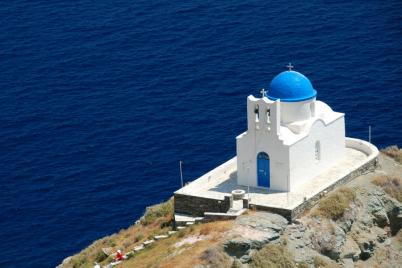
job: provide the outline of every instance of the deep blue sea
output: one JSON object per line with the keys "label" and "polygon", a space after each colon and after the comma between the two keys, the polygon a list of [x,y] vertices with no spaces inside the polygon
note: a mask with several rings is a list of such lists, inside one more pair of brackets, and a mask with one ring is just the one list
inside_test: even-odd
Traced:
{"label": "deep blue sea", "polygon": [[372,140],[379,147],[395,144],[402,146],[402,0],[378,1],[294,1],[214,1],[208,0],[180,1],[122,0],[40,1],[4,0],[0,4],[0,267],[54,267],[66,257],[79,251],[94,240],[129,226],[142,214],[146,206],[168,199],[180,185],[178,161],[183,160],[184,180],[189,181],[235,155],[235,136],[246,130],[246,97],[250,94],[258,95],[261,88],[268,88],[270,80],[290,62],[310,79],[318,92],[318,99],[325,101],[335,110],[346,113],[347,136],[368,139],[368,126],[372,125]]}

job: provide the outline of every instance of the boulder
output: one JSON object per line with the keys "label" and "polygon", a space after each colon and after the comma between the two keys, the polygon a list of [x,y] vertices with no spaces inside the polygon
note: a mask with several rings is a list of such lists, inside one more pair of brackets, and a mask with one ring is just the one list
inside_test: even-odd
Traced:
{"label": "boulder", "polygon": [[354,262],[352,259],[346,258],[348,259],[344,259],[342,260],[343,264],[343,267],[346,268],[353,268],[355,267]]}
{"label": "boulder", "polygon": [[276,232],[272,232],[266,231],[268,232],[263,233],[257,238],[252,239],[244,237],[237,237],[229,240],[224,243],[224,249],[228,254],[237,258],[240,258],[245,255],[249,254],[250,250],[255,249],[259,250],[265,245],[274,240],[278,239],[280,236],[280,234]]}
{"label": "boulder", "polygon": [[284,230],[288,224],[288,221],[283,217],[277,214],[270,213],[264,212],[256,212],[256,213],[249,215],[245,215],[236,219],[236,223],[242,225],[250,226],[251,227],[260,230],[266,230],[271,229],[277,232],[280,232]]}
{"label": "boulder", "polygon": [[361,252],[360,255],[360,259],[365,260],[369,259],[373,254],[375,249],[376,244],[374,239],[360,237],[358,241],[358,244]]}
{"label": "boulder", "polygon": [[355,262],[356,261],[360,258],[361,251],[358,244],[352,239],[353,238],[348,237],[345,242],[345,243],[342,248],[341,254],[341,258],[344,259],[351,259]]}
{"label": "boulder", "polygon": [[351,219],[346,219],[338,222],[338,226],[346,233],[350,231],[354,221]]}
{"label": "boulder", "polygon": [[360,251],[361,249],[360,257],[362,260],[366,260],[372,256],[374,251],[375,246],[375,242],[373,241],[364,241],[360,243],[359,242]]}
{"label": "boulder", "polygon": [[286,227],[288,222],[285,218],[279,215],[265,212],[258,212],[251,214],[238,217],[235,222],[235,226],[228,235],[231,238],[223,244],[224,249],[228,255],[235,257],[242,263],[246,263],[250,261],[250,254],[252,250],[259,250],[265,245],[279,238],[281,234]]}
{"label": "boulder", "polygon": [[294,218],[293,223],[298,225],[302,224],[302,223],[301,219],[295,219]]}
{"label": "boulder", "polygon": [[394,236],[402,227],[402,203],[391,197],[379,190],[377,190],[369,194],[367,201],[367,210],[368,214],[372,215],[374,222],[380,227],[384,227],[388,225],[391,227],[391,232]]}
{"label": "boulder", "polygon": [[251,249],[253,248],[257,248],[257,249],[261,248],[259,244],[258,248],[251,240],[230,240],[226,242],[225,242],[223,246],[226,253],[229,255],[238,259],[242,258],[244,256],[249,254]]}
{"label": "boulder", "polygon": [[346,235],[342,228],[332,222],[324,224],[317,225],[308,231],[311,236],[311,240],[314,247],[317,251],[326,256],[334,260],[339,260],[341,256],[341,250],[344,243],[346,239]]}
{"label": "boulder", "polygon": [[375,217],[375,215],[377,215],[381,216],[383,214],[383,210],[386,215],[385,208],[385,206],[383,201],[384,195],[385,194],[377,190],[368,195],[367,204],[367,212]]}
{"label": "boulder", "polygon": [[390,221],[385,210],[386,209],[381,209],[377,211],[375,211],[372,213],[374,222],[378,226],[383,228],[384,227],[389,225],[390,223]]}
{"label": "boulder", "polygon": [[392,235],[395,235],[402,227],[402,205],[398,202],[400,204],[395,204],[395,206],[391,209],[387,215],[389,217],[391,232]]}
{"label": "boulder", "polygon": [[374,227],[370,230],[373,237],[372,238],[373,241],[374,239],[379,243],[383,243],[388,239],[388,235],[386,231],[383,229],[379,227]]}

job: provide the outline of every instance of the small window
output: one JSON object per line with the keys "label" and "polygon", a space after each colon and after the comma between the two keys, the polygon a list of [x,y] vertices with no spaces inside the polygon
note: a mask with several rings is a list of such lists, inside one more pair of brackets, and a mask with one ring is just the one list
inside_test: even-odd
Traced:
{"label": "small window", "polygon": [[267,123],[270,123],[270,109],[267,109],[266,116]]}
{"label": "small window", "polygon": [[315,160],[318,161],[321,159],[320,142],[321,141],[316,141],[315,146]]}
{"label": "small window", "polygon": [[258,103],[255,107],[254,114],[255,112],[255,122],[259,122],[259,108]]}

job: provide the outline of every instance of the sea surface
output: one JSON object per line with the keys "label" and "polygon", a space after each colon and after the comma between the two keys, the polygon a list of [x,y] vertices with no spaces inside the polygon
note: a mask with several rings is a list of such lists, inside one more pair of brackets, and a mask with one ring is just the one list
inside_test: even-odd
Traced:
{"label": "sea surface", "polygon": [[268,88],[270,80],[291,62],[297,70],[309,77],[318,92],[318,99],[325,101],[335,110],[346,113],[347,136],[368,139],[368,126],[372,125],[372,141],[379,147],[395,144],[402,146],[402,4],[400,0],[378,1],[294,1],[218,1],[204,0],[185,1],[119,0],[43,1],[4,0],[0,5],[0,267],[54,267],[66,257],[79,251],[94,240],[128,227],[143,213],[146,206],[168,199],[180,185],[179,161],[184,160],[183,170],[185,181],[190,181],[235,155],[235,137],[246,130],[246,97],[250,94],[259,95],[260,88]]}

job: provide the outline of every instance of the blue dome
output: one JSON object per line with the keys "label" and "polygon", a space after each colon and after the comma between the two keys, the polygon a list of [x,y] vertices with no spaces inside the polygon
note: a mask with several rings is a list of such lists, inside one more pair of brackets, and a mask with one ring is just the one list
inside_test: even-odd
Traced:
{"label": "blue dome", "polygon": [[268,92],[268,98],[272,100],[280,99],[280,101],[285,102],[295,102],[307,100],[313,98],[318,94],[307,77],[300,73],[295,71],[284,71],[276,76],[271,82]]}

